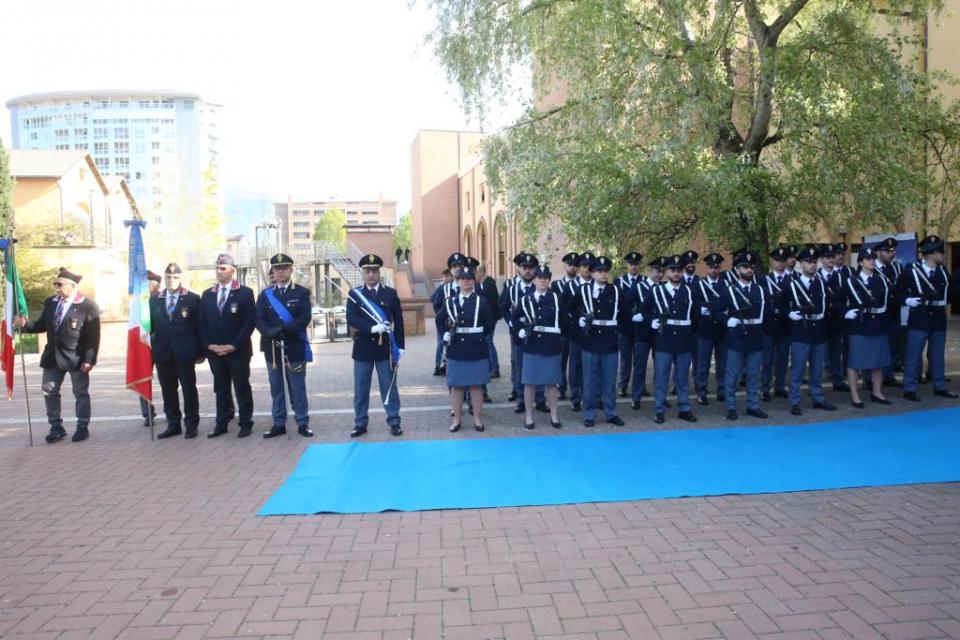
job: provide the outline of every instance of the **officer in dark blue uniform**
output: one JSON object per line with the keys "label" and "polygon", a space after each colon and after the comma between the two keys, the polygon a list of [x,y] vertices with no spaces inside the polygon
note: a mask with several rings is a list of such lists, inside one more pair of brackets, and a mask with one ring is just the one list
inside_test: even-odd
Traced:
{"label": "officer in dark blue uniform", "polygon": [[[551,290],[558,294],[562,303],[567,320],[569,325],[569,305],[575,293],[578,270],[577,263],[579,256],[576,252],[571,252],[564,255],[561,259],[564,265],[565,275],[551,283]],[[568,387],[569,336],[569,330],[561,336],[561,382],[559,388],[559,399],[565,399]]]}
{"label": "officer in dark blue uniform", "polygon": [[577,300],[577,322],[582,332],[582,352],[584,391],[584,404],[583,409],[584,427],[594,427],[598,400],[602,400],[606,422],[622,427],[624,423],[617,413],[616,402],[616,382],[618,358],[618,336],[622,325],[628,318],[626,300],[618,287],[608,282],[611,261],[607,257],[597,256],[590,265],[594,281],[579,288]]}
{"label": "officer in dark blue uniform", "polygon": [[707,397],[710,367],[712,358],[715,366],[715,380],[717,401],[725,401],[724,382],[726,362],[726,318],[714,312],[714,307],[717,301],[725,292],[727,286],[721,275],[721,267],[725,257],[715,252],[703,257],[708,270],[706,276],[698,279],[692,288],[695,299],[696,311],[699,315],[697,341],[698,361],[695,377],[698,404],[706,406],[709,402]]}
{"label": "officer in dark blue uniform", "polygon": [[[634,332],[632,323],[628,317],[627,321],[621,329],[619,336],[619,369],[618,388],[620,397],[626,397],[633,369]],[[626,297],[636,282],[641,278],[640,267],[643,256],[639,252],[633,251],[626,254],[623,258],[627,265],[627,272],[614,280],[614,285],[619,287],[622,296]]]}
{"label": "officer in dark blue uniform", "polygon": [[[520,279],[516,283],[506,285],[501,294],[499,302],[502,316],[507,320],[511,333],[511,356],[512,370],[513,390],[517,400],[517,406],[514,412],[520,414],[525,413],[525,403],[523,395],[522,370],[522,342],[517,336],[517,328],[513,322],[513,315],[523,297],[534,290],[533,275],[535,268],[540,265],[538,258],[531,253],[522,253],[517,256],[517,263]],[[536,395],[536,410],[543,412],[549,412],[543,394],[543,390],[539,389]]]}
{"label": "officer in dark blue uniform", "polygon": [[[838,313],[836,304],[832,304],[827,310],[827,360],[826,365],[834,391],[850,392],[850,388],[846,381],[846,358],[847,354],[844,317]],[[842,263],[846,248],[845,243],[828,244],[820,246],[821,267],[818,272],[827,284],[828,294],[832,300],[840,293],[850,275],[850,269]]]}
{"label": "officer in dark blue uniform", "polygon": [[813,400],[813,409],[835,411],[837,406],[825,401],[822,385],[822,376],[826,354],[827,329],[826,322],[826,312],[832,302],[828,299],[826,283],[816,275],[818,252],[813,246],[799,251],[799,268],[786,280],[784,291],[789,307],[788,317],[790,321],[790,384],[789,397],[792,415],[802,415],[800,406],[801,396],[800,389],[808,364],[810,394]]}
{"label": "officer in dark blue uniform", "polygon": [[764,319],[770,314],[773,303],[766,288],[754,282],[753,271],[757,256],[751,251],[745,251],[734,258],[733,265],[739,280],[728,287],[724,295],[720,296],[714,306],[716,312],[726,315],[728,332],[726,336],[727,358],[725,377],[725,403],[727,411],[726,418],[733,421],[738,418],[736,398],[737,384],[742,372],[746,374],[746,394],[747,414],[759,418],[768,418],[767,414],[760,409],[760,379],[763,351]]}
{"label": "officer in dark blue uniform", "polygon": [[402,436],[399,398],[396,377],[397,358],[402,355],[405,348],[403,314],[397,291],[380,283],[380,269],[384,263],[378,255],[370,254],[360,259],[358,266],[362,269],[364,284],[350,291],[347,303],[347,319],[349,326],[355,330],[352,357],[354,361],[354,397],[355,425],[349,436],[354,437],[361,436],[367,432],[370,389],[374,369],[376,369],[381,397],[392,436]]}
{"label": "officer in dark blue uniform", "polygon": [[[891,365],[884,370],[883,381],[884,385],[895,387],[902,387],[902,383],[895,378],[895,371],[902,371],[903,353],[903,336],[901,316],[903,307],[899,298],[895,295],[888,307],[888,338],[891,355]],[[885,279],[890,289],[896,291],[896,286],[903,269],[902,264],[896,259],[897,241],[894,237],[888,237],[874,246],[876,253],[876,269]]]}
{"label": "officer in dark blue uniform", "polygon": [[[197,437],[199,420],[199,403],[195,367],[204,359],[199,327],[200,296],[181,287],[181,267],[175,263],[169,263],[164,270],[165,287],[150,302],[151,332],[151,344],[153,359],[161,389],[167,426],[157,437],[163,439],[180,435],[186,427],[185,438],[190,439]],[[183,406],[181,411],[180,392],[183,396]]]}
{"label": "officer in dark blue uniform", "polygon": [[675,255],[666,259],[664,266],[666,273],[666,281],[652,288],[643,315],[651,317],[651,329],[656,333],[654,345],[655,401],[655,423],[660,424],[665,422],[664,414],[669,381],[672,371],[678,398],[678,418],[695,423],[697,419],[690,409],[689,382],[692,353],[697,347],[693,324],[698,320],[694,308],[694,291],[683,282],[685,261],[681,255]]}
{"label": "officer in dark blue uniform", "polygon": [[467,256],[459,252],[455,252],[447,258],[447,269],[450,274],[449,278],[445,275],[443,284],[435,289],[430,299],[435,315],[435,326],[437,333],[437,353],[435,369],[433,375],[437,376],[446,374],[446,365],[442,358],[444,351],[442,336],[445,330],[439,322],[438,315],[446,299],[456,294],[459,290],[457,280],[458,272],[467,264]]}
{"label": "officer in dark blue uniform", "polygon": [[776,397],[787,398],[787,376],[790,351],[791,322],[788,317],[789,305],[784,291],[789,275],[786,270],[790,254],[788,248],[780,247],[770,252],[771,270],[765,277],[764,287],[770,298],[770,314],[765,323],[763,334],[763,350],[760,386],[761,398],[765,401],[771,401],[771,386]]}
{"label": "officer in dark blue uniform", "polygon": [[951,280],[943,266],[945,243],[938,235],[928,235],[920,244],[921,260],[904,268],[897,285],[900,299],[910,308],[907,327],[904,368],[904,399],[916,402],[920,400],[917,390],[922,364],[923,348],[927,346],[935,395],[948,398],[958,398],[957,394],[948,389],[945,376],[946,309],[950,299]]}
{"label": "officer in dark blue uniform", "polygon": [[[633,382],[631,390],[631,409],[639,410],[642,396],[646,394],[646,388],[645,384],[650,354],[654,344],[654,333],[650,326],[652,318],[649,314],[644,313],[652,287],[656,285],[660,276],[659,265],[655,272],[656,281],[644,276],[635,279],[625,295],[625,303],[627,307],[627,320],[621,330],[632,332],[631,339],[633,346],[632,360],[633,372]],[[659,258],[653,262],[659,264]]]}
{"label": "officer in dark blue uniform", "polygon": [[306,330],[312,319],[309,289],[292,282],[293,259],[286,254],[278,253],[270,258],[270,268],[273,284],[262,291],[257,299],[256,314],[256,326],[260,336],[260,348],[266,362],[272,400],[272,428],[262,436],[268,439],[287,434],[286,422],[288,417],[287,394],[295,416],[298,432],[301,436],[312,437],[313,433],[309,426],[309,407],[305,385],[307,365],[313,358]]}
{"label": "officer in dark blue uniform", "polygon": [[78,442],[88,439],[91,408],[89,392],[89,374],[97,362],[100,340],[100,314],[97,304],[77,291],[82,276],[61,267],[54,283],[58,295],[46,299],[40,317],[33,322],[19,315],[14,321],[23,333],[47,333],[47,341],[39,363],[42,369],[41,386],[50,430],[46,438],[47,443],[57,442],[66,436],[61,415],[61,401],[60,390],[65,377],[69,375],[75,400],[77,425],[71,441]]}
{"label": "officer in dark blue uniform", "polygon": [[207,437],[214,438],[227,433],[229,423],[234,415],[234,403],[231,385],[236,395],[239,430],[238,437],[247,437],[252,433],[254,404],[249,380],[252,355],[251,335],[255,327],[256,305],[253,291],[234,279],[236,269],[234,259],[225,253],[217,257],[216,275],[217,283],[202,293],[200,308],[200,337],[214,380],[214,390],[216,398],[215,429]]}
{"label": "officer in dark blue uniform", "polygon": [[580,412],[583,393],[583,381],[582,342],[583,332],[577,321],[579,292],[580,288],[588,284],[592,284],[592,277],[590,271],[590,266],[596,256],[589,251],[578,254],[577,263],[578,273],[573,286],[573,293],[569,299],[569,315],[571,319],[569,333],[568,383],[570,391],[571,407],[574,412]]}

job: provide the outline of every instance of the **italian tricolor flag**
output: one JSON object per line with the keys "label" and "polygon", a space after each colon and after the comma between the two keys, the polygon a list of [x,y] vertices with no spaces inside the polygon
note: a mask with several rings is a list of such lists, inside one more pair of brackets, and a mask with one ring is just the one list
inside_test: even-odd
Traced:
{"label": "italian tricolor flag", "polygon": [[128,292],[130,296],[127,343],[126,374],[126,387],[134,391],[147,401],[152,401],[152,383],[153,371],[151,343],[150,337],[151,329],[149,305],[150,295],[142,236],[142,230],[146,223],[142,220],[130,220],[123,223],[130,228],[129,253],[129,283]]}
{"label": "italian tricolor flag", "polygon": [[14,256],[14,242],[7,239],[0,239],[0,247],[3,251],[5,283],[3,290],[3,304],[4,314],[2,324],[2,345],[0,345],[0,365],[5,375],[5,381],[8,400],[13,398],[15,349],[13,317],[17,315],[26,316],[28,312],[25,298],[16,267]]}

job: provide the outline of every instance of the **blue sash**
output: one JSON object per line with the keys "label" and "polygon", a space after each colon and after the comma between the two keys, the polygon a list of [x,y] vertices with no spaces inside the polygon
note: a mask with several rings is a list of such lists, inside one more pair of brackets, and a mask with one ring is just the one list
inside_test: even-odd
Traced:
{"label": "blue sash", "polygon": [[[380,323],[384,324],[388,322],[386,315],[379,305],[373,303],[362,293],[363,287],[358,287],[351,290],[351,293],[355,293],[357,300],[354,301],[359,304],[379,320]],[[391,357],[391,361],[395,364],[399,362],[400,356],[399,347],[396,341],[395,336],[393,331],[389,331]]]}
{"label": "blue sash", "polygon": [[[293,321],[293,317],[280,300],[276,297],[273,287],[269,287],[263,291],[270,305],[281,320],[285,323],[289,323]],[[305,362],[313,362],[313,355],[309,340],[307,336],[305,328],[300,330],[299,336],[304,342]]]}

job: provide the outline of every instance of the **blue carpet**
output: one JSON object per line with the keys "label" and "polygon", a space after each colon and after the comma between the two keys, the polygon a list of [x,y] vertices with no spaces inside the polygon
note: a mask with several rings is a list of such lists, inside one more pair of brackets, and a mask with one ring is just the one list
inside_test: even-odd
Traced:
{"label": "blue carpet", "polygon": [[291,476],[264,505],[258,515],[408,511],[454,508],[478,508],[616,501],[674,497],[764,493],[955,481],[960,480],[960,409],[947,409],[795,426],[721,428],[599,435],[528,437],[467,440],[455,436],[444,440],[309,445]]}

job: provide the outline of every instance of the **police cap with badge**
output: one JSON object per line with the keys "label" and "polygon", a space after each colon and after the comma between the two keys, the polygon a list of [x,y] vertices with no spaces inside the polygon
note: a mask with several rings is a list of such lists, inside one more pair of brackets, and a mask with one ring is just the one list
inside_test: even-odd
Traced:
{"label": "police cap with badge", "polygon": [[547,265],[543,264],[537,266],[534,271],[534,278],[545,278],[549,280],[552,278],[552,273]]}
{"label": "police cap with badge", "polygon": [[814,245],[809,245],[802,249],[796,254],[796,258],[800,261],[805,262],[816,262],[820,255],[818,250]]}
{"label": "police cap with badge", "polygon": [[893,237],[888,237],[878,243],[873,247],[880,252],[882,250],[891,251],[896,249],[898,245],[898,241]]}
{"label": "police cap with badge", "polygon": [[756,254],[748,250],[738,253],[733,260],[733,264],[734,268],[743,266],[752,267],[756,262]]}
{"label": "police cap with badge", "polygon": [[624,257],[624,259],[627,264],[634,265],[638,265],[641,263],[643,256],[638,252],[634,251],[627,253]]}
{"label": "police cap with badge", "polygon": [[452,268],[456,266],[462,266],[466,264],[466,256],[459,252],[455,252],[448,257],[447,262],[447,267]]}
{"label": "police cap with badge", "polygon": [[590,271],[605,271],[609,272],[611,268],[612,264],[609,258],[602,256],[598,256],[594,258],[590,265]]}
{"label": "police cap with badge", "polygon": [[571,252],[564,255],[561,259],[563,263],[568,265],[577,266],[579,258],[579,254],[575,252]]}
{"label": "police cap with badge", "polygon": [[934,253],[944,253],[945,248],[945,244],[943,239],[936,235],[928,235],[920,242],[920,252],[924,255],[928,255]]}
{"label": "police cap with badge", "polygon": [[[375,254],[367,254],[360,259],[358,264],[359,268],[380,269],[383,265],[383,259]],[[454,254],[451,259],[455,256],[462,255],[460,254]],[[448,265],[450,265],[450,259],[448,259]]]}
{"label": "police cap with badge", "polygon": [[649,267],[657,269],[663,269],[665,266],[668,259],[664,256],[658,256],[649,262],[648,265]]}
{"label": "police cap with badge", "polygon": [[775,261],[781,262],[786,260],[792,255],[787,247],[778,247],[769,253],[769,257]]}
{"label": "police cap with badge", "polygon": [[278,253],[269,258],[269,267],[271,272],[276,268],[288,268],[293,266],[294,262],[291,257],[283,253]]}
{"label": "police cap with badge", "polygon": [[719,267],[723,263],[725,259],[721,254],[716,252],[712,252],[704,257],[704,262],[709,266],[715,266]]}
{"label": "police cap with badge", "polygon": [[682,258],[685,266],[691,264],[695,264],[699,258],[699,254],[694,250],[688,250],[682,254]]}
{"label": "police cap with badge", "polygon": [[686,263],[682,255],[677,254],[677,255],[670,256],[663,259],[662,268],[669,269],[683,269]]}
{"label": "police cap with badge", "polygon": [[589,266],[596,257],[592,252],[586,251],[579,255],[577,263],[577,266]]}
{"label": "police cap with badge", "polygon": [[517,255],[516,261],[517,265],[521,267],[535,267],[539,265],[539,261],[537,257],[530,253],[523,252]]}

